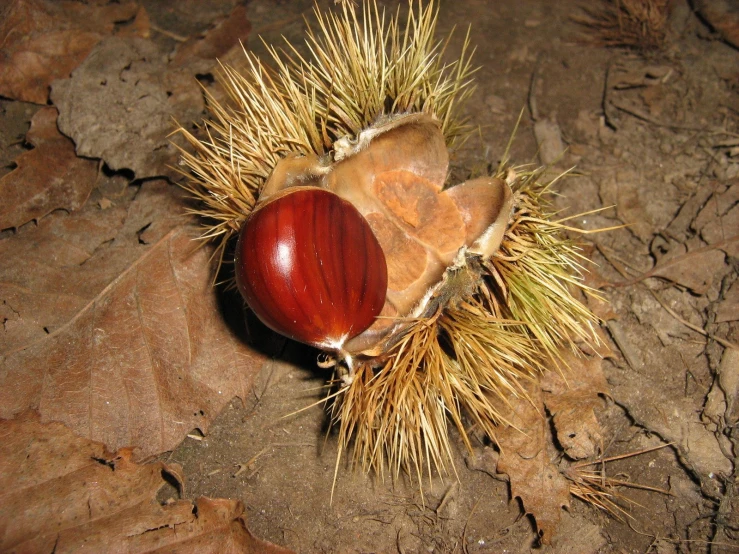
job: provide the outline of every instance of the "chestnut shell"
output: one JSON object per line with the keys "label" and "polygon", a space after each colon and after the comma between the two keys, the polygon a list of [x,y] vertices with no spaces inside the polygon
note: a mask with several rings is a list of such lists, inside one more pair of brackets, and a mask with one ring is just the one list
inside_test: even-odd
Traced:
{"label": "chestnut shell", "polygon": [[314,187],[294,187],[272,197],[251,214],[240,231],[235,260],[235,271],[237,286],[251,309],[269,328],[298,341],[329,350],[340,350],[345,341],[359,334],[372,325],[385,303],[388,276],[385,256],[367,221],[353,205],[330,191]]}

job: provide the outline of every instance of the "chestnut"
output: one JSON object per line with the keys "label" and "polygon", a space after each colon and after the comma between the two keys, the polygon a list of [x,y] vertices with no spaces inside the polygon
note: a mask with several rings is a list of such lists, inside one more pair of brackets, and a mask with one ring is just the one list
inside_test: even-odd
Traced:
{"label": "chestnut", "polygon": [[354,206],[334,193],[318,187],[291,187],[271,196],[252,212],[240,230],[235,259],[236,283],[243,297],[260,320],[272,329],[292,339],[330,351],[341,351],[345,342],[370,327],[380,313],[385,303],[388,276],[385,255],[369,224]]}

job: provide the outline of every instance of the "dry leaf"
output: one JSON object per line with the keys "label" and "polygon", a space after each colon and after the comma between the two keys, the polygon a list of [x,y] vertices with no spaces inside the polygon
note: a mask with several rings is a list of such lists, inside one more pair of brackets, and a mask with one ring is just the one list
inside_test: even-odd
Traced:
{"label": "dry leaf", "polygon": [[246,45],[251,29],[251,24],[247,17],[245,5],[237,5],[227,17],[201,36],[192,37],[177,47],[172,63],[178,66],[191,65],[195,59],[214,61],[224,56],[234,47],[241,48],[242,44]]}
{"label": "dry leaf", "polygon": [[157,491],[166,484],[165,473],[181,483],[181,467],[159,462],[139,466],[132,462],[130,451],[125,449],[114,455],[109,453],[102,444],[77,437],[60,423],[42,424],[35,413],[29,412],[16,420],[0,421],[0,552],[46,552],[58,554],[72,552],[154,552],[166,547],[168,552],[189,553],[215,552],[222,553],[285,553],[289,551],[254,538],[246,528],[243,504],[233,500],[199,498],[194,502],[183,500],[161,505],[156,501]]}
{"label": "dry leaf", "polygon": [[705,294],[711,285],[714,276],[720,273],[720,269],[724,266],[724,253],[719,250],[713,249],[688,252],[686,246],[682,244],[674,244],[665,255],[660,258],[654,268],[650,272],[650,276],[663,278],[672,282],[686,287],[698,294]]}
{"label": "dry leaf", "polygon": [[615,168],[604,167],[595,177],[599,183],[599,191],[601,199],[603,205],[615,205],[617,216],[624,224],[628,225],[627,229],[641,241],[647,244],[651,242],[654,231],[667,228],[681,205],[667,187],[659,189],[650,189],[649,182],[657,176],[645,168],[633,169],[620,165]]}
{"label": "dry leaf", "polygon": [[556,531],[560,521],[562,508],[569,507],[569,484],[552,461],[549,451],[552,440],[544,413],[541,390],[537,382],[530,387],[529,398],[508,398],[513,412],[507,418],[512,425],[502,426],[495,438],[500,448],[497,472],[507,474],[509,478],[512,496],[521,498],[526,512],[532,514],[536,521],[542,543],[549,544]]}
{"label": "dry leaf", "polygon": [[719,323],[739,320],[739,280],[736,280],[731,286],[720,301],[716,313],[716,318],[715,322]]}
{"label": "dry leaf", "polygon": [[717,31],[722,38],[731,44],[736,48],[739,48],[739,10],[736,3],[729,0],[697,0],[693,6],[715,31]]}
{"label": "dry leaf", "polygon": [[139,6],[135,16],[133,20],[129,26],[120,29],[116,36],[125,37],[138,37],[147,39],[150,38],[151,32],[151,23],[149,15],[144,6]]}
{"label": "dry leaf", "polygon": [[[693,228],[700,232],[701,238],[710,245],[720,244],[733,237],[737,237],[737,230],[739,230],[739,179],[728,185],[725,189],[716,191],[706,202],[703,208],[698,214],[692,224]],[[721,247],[728,254],[735,257],[739,256],[739,241],[733,241]]]}
{"label": "dry leaf", "polygon": [[702,396],[696,398],[686,395],[684,386],[685,372],[685,362],[679,350],[672,346],[662,347],[658,337],[644,332],[643,326],[623,320],[620,330],[623,340],[637,349],[644,362],[636,369],[628,366],[612,367],[608,372],[608,380],[613,396],[637,424],[660,436],[666,442],[675,443],[677,452],[685,466],[703,478],[709,475],[731,474],[732,464],[722,451],[715,435],[695,415],[700,412],[703,403]]}
{"label": "dry leaf", "polygon": [[55,81],[52,85],[51,98],[60,111],[59,129],[75,141],[77,152],[80,156],[102,158],[113,170],[132,169],[138,178],[177,174],[169,167],[176,165],[179,154],[173,143],[181,140],[178,136],[170,137],[174,119],[184,122],[200,119],[204,106],[202,92],[195,78],[186,71],[169,69],[155,44],[147,40],[110,37],[100,43],[73,73],[71,78]]}
{"label": "dry leaf", "polygon": [[0,96],[46,105],[48,97],[48,87],[53,80],[67,76],[89,53],[102,38],[113,31],[115,23],[131,18],[136,14],[137,6],[135,2],[113,3],[56,2],[40,0],[10,0],[0,14],[0,35],[3,47],[0,51]]}
{"label": "dry leaf", "polygon": [[607,382],[601,368],[602,359],[598,357],[587,358],[575,356],[570,352],[562,352],[568,367],[561,373],[557,371],[549,371],[541,377],[540,382],[543,392],[543,400],[552,417],[558,440],[567,455],[574,459],[581,459],[593,456],[602,445],[602,435],[600,426],[595,416],[595,409],[603,406],[599,395],[607,395],[609,390]]}
{"label": "dry leaf", "polygon": [[564,154],[566,149],[563,142],[561,128],[555,120],[551,119],[540,119],[534,123],[533,129],[538,149],[538,154],[542,165],[553,165],[561,160]]}
{"label": "dry leaf", "polygon": [[[591,261],[595,247],[593,246],[585,246],[583,250],[583,255],[589,261],[584,264],[586,270],[583,274],[583,285],[597,291],[609,282],[602,276],[597,264]],[[619,318],[611,303],[603,296],[582,293],[581,297],[593,313],[601,320],[605,322]]]}
{"label": "dry leaf", "polygon": [[612,172],[604,172],[601,178],[600,187],[600,194],[604,205],[615,205],[618,217],[623,223],[628,225],[628,230],[641,240],[646,242],[651,239],[653,230],[651,221],[645,205],[644,194],[644,188],[641,184],[644,178],[640,173],[634,170],[620,168]]}
{"label": "dry leaf", "polygon": [[[128,187],[117,178],[113,178],[121,191],[115,203],[103,211],[94,205],[86,205],[72,216],[65,213],[53,213],[41,220],[37,227],[25,227],[15,235],[0,242],[0,259],[5,260],[0,269],[0,306],[4,307],[4,332],[0,334],[0,356],[22,348],[67,323],[96,296],[148,250],[147,244],[157,241],[174,227],[183,223],[183,201],[179,188],[162,181],[147,181],[139,187]],[[102,186],[107,186],[113,182],[103,181]]]}
{"label": "dry leaf", "polygon": [[3,361],[4,369],[0,376],[0,417],[10,417],[29,408],[37,408],[45,421],[61,421],[81,436],[104,442],[110,449],[134,446],[137,459],[173,449],[193,427],[206,431],[211,421],[234,396],[245,397],[264,358],[250,349],[224,320],[212,282],[208,248],[201,248],[191,239],[196,231],[186,228],[170,232],[99,294],[67,324],[22,350],[10,351]]}
{"label": "dry leaf", "polygon": [[3,200],[0,206],[0,229],[16,228],[32,220],[37,220],[57,209],[72,211],[76,210],[84,204],[95,185],[97,174],[97,164],[93,161],[77,157],[75,153],[74,144],[57,130],[56,122],[58,113],[54,107],[44,107],[36,113],[31,122],[31,127],[26,137],[27,141],[36,147],[32,150],[22,153],[15,161],[18,167],[0,180],[0,196]]}

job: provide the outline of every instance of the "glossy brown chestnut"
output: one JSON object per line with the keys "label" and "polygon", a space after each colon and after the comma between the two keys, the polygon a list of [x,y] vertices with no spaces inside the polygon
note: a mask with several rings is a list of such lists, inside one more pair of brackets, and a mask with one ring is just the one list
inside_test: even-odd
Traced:
{"label": "glossy brown chestnut", "polygon": [[251,214],[241,230],[237,246],[235,271],[238,288],[252,310],[270,328],[295,340],[329,350],[340,350],[344,342],[368,328],[383,308],[387,290],[387,268],[384,254],[368,223],[355,207],[332,192],[315,187],[297,187],[286,190],[270,199]]}

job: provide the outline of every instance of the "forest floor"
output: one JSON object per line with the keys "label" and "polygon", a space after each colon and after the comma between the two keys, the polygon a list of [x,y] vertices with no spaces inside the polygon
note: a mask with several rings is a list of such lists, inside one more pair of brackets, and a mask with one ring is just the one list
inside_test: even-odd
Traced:
{"label": "forest floor", "polygon": [[[337,445],[322,404],[294,413],[320,400],[327,373],[315,367],[315,351],[268,336],[270,357],[256,376],[235,384],[224,379],[222,398],[182,424],[184,430],[148,449],[142,459],[182,465],[185,496],[242,500],[248,527],[258,537],[300,552],[551,552],[606,553],[739,552],[739,350],[739,52],[710,29],[683,0],[675,1],[662,48],[646,51],[588,44],[573,16],[582,13],[577,2],[460,0],[440,3],[439,37],[455,29],[449,52],[458,52],[470,24],[470,43],[475,47],[476,87],[466,111],[479,132],[452,157],[452,180],[498,163],[524,109],[509,155],[512,164],[541,164],[542,137],[534,134],[535,123],[546,121],[567,150],[552,163],[557,170],[576,169],[557,184],[555,206],[578,229],[621,228],[580,236],[585,254],[594,262],[589,283],[599,288],[611,305],[600,313],[613,354],[601,365],[611,391],[600,399],[596,414],[603,434],[603,457],[644,452],[607,463],[607,475],[656,489],[620,488],[620,518],[574,498],[563,513],[551,546],[540,547],[534,523],[494,467],[495,448],[481,441],[470,453],[454,435],[455,474],[427,477],[422,485],[406,477],[379,479],[341,464],[334,483]],[[5,383],[2,417],[9,418],[30,407],[40,411],[44,419],[83,421],[85,414],[68,417],[73,402],[52,409],[44,394],[9,386],[11,367],[30,367],[29,347],[36,365],[58,365],[58,350],[49,351],[44,342],[84,320],[90,304],[101,300],[136,265],[182,226],[183,195],[173,183],[180,178],[165,167],[175,158],[151,158],[146,151],[167,152],[166,142],[138,144],[123,134],[119,144],[104,144],[71,118],[69,104],[93,101],[52,85],[51,103],[61,109],[60,130],[75,139],[78,155],[105,160],[69,170],[89,175],[95,186],[75,200],[55,198],[52,208],[16,221],[0,206],[5,230],[0,235],[0,318],[4,326],[0,383]],[[149,19],[148,52],[140,55],[142,72],[173,71],[172,84],[185,74],[213,87],[213,61],[201,52],[183,53],[186,38],[201,36],[234,12],[235,0],[172,3],[141,0]],[[246,4],[245,47],[263,56],[266,44],[300,43],[313,9],[310,1],[254,0]],[[4,91],[0,107],[0,178],[19,170],[18,156],[50,142],[26,138],[31,119],[47,106],[13,99]],[[203,118],[202,97],[184,86],[174,91],[179,122]],[[238,298],[222,292],[204,319],[233,318]],[[112,427],[84,420],[92,438],[116,448],[125,445]],[[63,245],[67,261],[52,269],[54,254],[43,246]],[[163,502],[180,494],[172,486],[158,492]],[[175,51],[192,57],[172,70]],[[101,315],[89,329],[106,328]],[[26,282],[30,294],[17,292],[20,281]],[[68,273],[65,263],[86,268]],[[44,373],[45,387],[57,377]]]}

